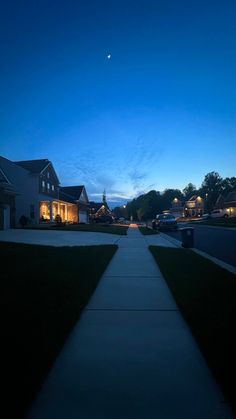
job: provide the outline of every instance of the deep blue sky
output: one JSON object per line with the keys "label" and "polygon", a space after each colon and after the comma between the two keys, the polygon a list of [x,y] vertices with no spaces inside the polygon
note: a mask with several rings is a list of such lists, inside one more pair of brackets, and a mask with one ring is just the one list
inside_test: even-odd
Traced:
{"label": "deep blue sky", "polygon": [[[146,0],[22,1],[9,1],[0,6],[1,75],[0,82],[0,154],[12,160],[47,158],[52,161],[62,185],[85,184],[90,199],[99,201],[105,187],[109,201],[123,201],[150,189],[163,190],[168,187],[184,188],[190,181],[199,187],[205,175],[211,171],[218,171],[222,177],[236,176],[236,2],[232,0]],[[108,52],[112,54],[111,59],[107,59]]]}

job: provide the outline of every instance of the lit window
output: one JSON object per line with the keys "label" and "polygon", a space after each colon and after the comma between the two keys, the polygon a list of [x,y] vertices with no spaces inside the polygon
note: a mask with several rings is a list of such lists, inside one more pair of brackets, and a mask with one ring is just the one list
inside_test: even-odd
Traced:
{"label": "lit window", "polygon": [[42,187],[45,188],[45,181],[43,179],[42,183]]}

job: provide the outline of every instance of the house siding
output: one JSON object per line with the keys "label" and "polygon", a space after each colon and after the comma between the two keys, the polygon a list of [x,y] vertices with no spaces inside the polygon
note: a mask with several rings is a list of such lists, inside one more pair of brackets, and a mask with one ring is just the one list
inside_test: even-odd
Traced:
{"label": "house siding", "polygon": [[0,230],[4,229],[4,215],[5,207],[8,206],[10,207],[10,228],[14,228],[15,226],[15,197],[14,195],[10,195],[4,192],[5,191],[0,191]]}
{"label": "house siding", "polygon": [[[30,219],[32,223],[37,223],[38,219],[38,179],[34,176],[29,174],[29,172],[10,161],[4,158],[0,158],[0,163],[9,180],[14,187],[16,192],[15,203],[15,225],[20,227],[19,220],[22,214]],[[32,206],[34,206],[35,210],[35,214],[34,220],[30,218]]]}

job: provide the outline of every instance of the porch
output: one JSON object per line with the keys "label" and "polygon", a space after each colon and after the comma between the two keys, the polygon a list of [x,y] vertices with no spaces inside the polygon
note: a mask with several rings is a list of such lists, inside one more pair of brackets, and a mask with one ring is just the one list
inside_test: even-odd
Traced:
{"label": "porch", "polygon": [[62,222],[73,222],[77,223],[78,221],[78,209],[76,204],[68,203],[67,202],[54,200],[55,201],[40,201],[39,206],[39,222],[54,222],[57,215],[60,215]]}

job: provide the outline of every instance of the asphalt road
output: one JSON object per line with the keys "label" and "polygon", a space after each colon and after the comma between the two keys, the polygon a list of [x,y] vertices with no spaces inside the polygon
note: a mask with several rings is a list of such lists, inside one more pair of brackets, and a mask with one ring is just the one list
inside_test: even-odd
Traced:
{"label": "asphalt road", "polygon": [[[185,222],[183,225],[179,225],[179,228],[185,227],[189,226],[194,227],[194,247],[207,253],[231,265],[236,267],[236,228],[215,227],[203,225],[190,224],[186,225]],[[181,231],[175,232],[164,232],[167,234],[181,241]]]}

